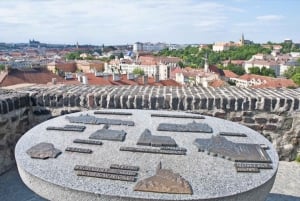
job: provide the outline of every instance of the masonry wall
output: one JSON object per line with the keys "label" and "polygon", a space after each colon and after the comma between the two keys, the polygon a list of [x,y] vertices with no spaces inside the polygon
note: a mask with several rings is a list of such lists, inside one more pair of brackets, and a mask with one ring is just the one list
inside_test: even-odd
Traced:
{"label": "masonry wall", "polygon": [[17,141],[24,133],[35,125],[48,119],[59,115],[91,109],[111,108],[134,109],[173,110],[180,110],[186,112],[190,112],[213,116],[236,122],[247,126],[259,132],[271,141],[276,148],[281,160],[293,160],[296,156],[300,142],[300,118],[299,107],[300,94],[297,90],[287,89],[242,89],[233,87],[227,88],[176,87],[132,86],[117,86],[99,87],[79,85],[75,86],[69,86],[57,85],[49,87],[41,85],[22,89],[15,91],[0,90],[0,174],[10,168],[14,163],[14,148]]}

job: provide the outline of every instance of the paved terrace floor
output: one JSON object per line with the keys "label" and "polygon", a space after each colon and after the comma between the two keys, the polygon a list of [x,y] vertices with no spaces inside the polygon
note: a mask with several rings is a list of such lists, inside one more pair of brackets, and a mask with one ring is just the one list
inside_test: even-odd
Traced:
{"label": "paved terrace floor", "polygon": [[[280,161],[279,168],[275,183],[271,192],[269,196],[266,201],[300,201],[300,163],[294,162],[288,162]],[[16,166],[14,168],[4,174],[0,176],[0,201],[47,201],[34,193],[24,185],[18,174]]]}

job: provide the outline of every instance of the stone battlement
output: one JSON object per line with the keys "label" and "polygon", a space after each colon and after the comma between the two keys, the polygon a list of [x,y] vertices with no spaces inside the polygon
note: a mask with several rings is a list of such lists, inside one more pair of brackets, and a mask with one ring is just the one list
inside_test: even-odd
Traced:
{"label": "stone battlement", "polygon": [[91,109],[111,108],[130,109],[173,110],[192,112],[226,119],[243,124],[261,133],[273,143],[277,150],[281,160],[293,160],[300,146],[300,121],[299,108],[300,92],[293,89],[256,89],[229,87],[229,88],[176,87],[157,86],[105,86],[101,87],[97,86],[79,85],[68,86],[60,85],[46,86],[48,85],[37,85],[33,86],[14,90],[0,90],[0,164],[5,164],[0,169],[0,173],[6,170],[14,160],[13,155],[13,151],[16,141],[29,129],[35,125],[52,117],[79,111]]}

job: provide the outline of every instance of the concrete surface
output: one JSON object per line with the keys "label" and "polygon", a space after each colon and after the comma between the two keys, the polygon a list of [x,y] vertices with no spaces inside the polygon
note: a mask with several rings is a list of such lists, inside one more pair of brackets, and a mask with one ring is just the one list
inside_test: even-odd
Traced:
{"label": "concrete surface", "polygon": [[[292,162],[287,162],[281,161],[279,164],[279,168],[275,182],[273,188],[266,201],[300,201],[300,163]],[[16,166],[12,169],[4,174],[0,176],[0,200],[3,201],[47,201],[40,197],[33,192],[24,185],[19,175]]]}

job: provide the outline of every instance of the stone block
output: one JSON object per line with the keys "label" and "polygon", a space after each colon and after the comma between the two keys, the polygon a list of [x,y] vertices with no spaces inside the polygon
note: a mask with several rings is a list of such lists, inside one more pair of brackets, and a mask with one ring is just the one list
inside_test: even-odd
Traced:
{"label": "stone block", "polygon": [[164,109],[164,96],[160,95],[160,97],[159,95],[157,99],[158,105],[158,109]]}
{"label": "stone block", "polygon": [[255,120],[249,117],[245,117],[244,120],[245,123],[255,123]]}
{"label": "stone block", "polygon": [[272,102],[271,99],[267,98],[264,98],[264,111],[271,111]]}
{"label": "stone block", "polygon": [[241,111],[243,107],[243,103],[244,99],[242,98],[238,98],[237,101],[237,111]]}
{"label": "stone block", "polygon": [[50,95],[47,93],[43,95],[44,102],[44,106],[49,107],[50,105]]}
{"label": "stone block", "polygon": [[244,111],[243,114],[243,116],[252,117],[253,116],[253,112],[249,111]]}
{"label": "stone block", "polygon": [[238,122],[242,121],[242,117],[233,117],[229,120],[234,122]]}
{"label": "stone block", "polygon": [[277,126],[276,125],[268,124],[266,125],[264,125],[263,128],[264,130],[268,130],[273,131],[277,129]]}
{"label": "stone block", "polygon": [[226,119],[226,113],[224,112],[216,112],[214,115],[214,116],[219,118]]}
{"label": "stone block", "polygon": [[277,123],[278,121],[278,119],[276,118],[271,118],[270,120],[269,118],[269,123]]}
{"label": "stone block", "polygon": [[292,128],[293,122],[293,118],[285,118],[282,123],[281,127],[279,128],[282,130],[288,130]]}
{"label": "stone block", "polygon": [[265,118],[255,118],[256,123],[260,124],[264,124],[267,123],[268,120]]}
{"label": "stone block", "polygon": [[20,102],[18,97],[13,97],[12,99],[13,103],[13,106],[15,110],[20,108]]}
{"label": "stone block", "polygon": [[207,99],[205,98],[201,98],[201,104],[200,109],[207,109]]}
{"label": "stone block", "polygon": [[172,108],[173,110],[177,110],[178,108],[179,103],[179,99],[176,95],[175,97],[172,97]]}
{"label": "stone block", "polygon": [[59,107],[63,107],[63,95],[61,94],[56,94],[56,106]]}
{"label": "stone block", "polygon": [[287,99],[286,102],[286,111],[289,111],[292,107],[292,101],[293,103],[292,99]]}
{"label": "stone block", "polygon": [[8,109],[6,101],[2,100],[0,100],[2,102],[1,106],[2,104],[2,114],[4,114],[8,113]]}
{"label": "stone block", "polygon": [[256,131],[261,131],[263,129],[261,125],[260,125],[254,124],[256,125],[245,125],[248,127]]}
{"label": "stone block", "polygon": [[135,97],[135,108],[138,109],[142,109],[143,104],[142,106],[143,103],[142,96],[139,95]]}
{"label": "stone block", "polygon": [[296,98],[295,97],[294,102],[293,110],[295,110],[299,109],[299,100],[300,99]]}

